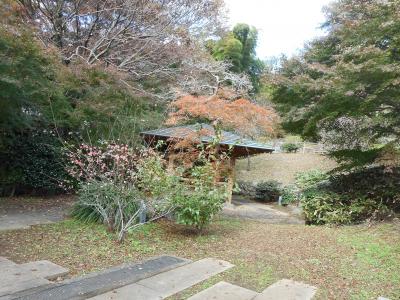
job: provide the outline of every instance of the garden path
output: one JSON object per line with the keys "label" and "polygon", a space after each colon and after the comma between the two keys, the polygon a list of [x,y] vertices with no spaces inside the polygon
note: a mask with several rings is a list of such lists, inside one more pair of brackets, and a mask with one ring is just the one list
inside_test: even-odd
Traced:
{"label": "garden path", "polygon": [[296,208],[292,207],[289,208],[279,207],[279,210],[276,205],[270,204],[266,204],[253,201],[237,195],[233,195],[232,204],[225,204],[223,211],[223,214],[232,217],[252,219],[260,221],[267,223],[276,224],[304,224],[304,220],[301,218],[299,213]]}
{"label": "garden path", "polygon": [[0,201],[0,231],[5,230],[24,229],[28,228],[32,225],[53,223],[62,220],[66,217],[67,213],[73,202],[73,197],[61,196],[63,197],[41,198],[2,198]]}

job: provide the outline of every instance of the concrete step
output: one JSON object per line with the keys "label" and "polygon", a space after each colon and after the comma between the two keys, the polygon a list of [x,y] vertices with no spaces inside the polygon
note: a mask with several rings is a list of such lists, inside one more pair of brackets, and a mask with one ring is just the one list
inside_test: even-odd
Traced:
{"label": "concrete step", "polygon": [[188,300],[250,300],[256,297],[258,294],[257,292],[235,285],[222,281],[213,286],[189,298]]}
{"label": "concrete step", "polygon": [[17,264],[3,257],[0,257],[0,299],[10,298],[9,295],[39,287],[51,284],[47,279],[57,278],[59,276],[65,275],[69,270],[47,261],[39,261],[22,264]]}
{"label": "concrete step", "polygon": [[132,300],[130,299],[139,300],[160,300],[164,298],[160,293],[150,288],[145,287],[136,283],[134,283],[106,293],[87,299],[90,300],[122,300],[127,299]]}
{"label": "concrete step", "polygon": [[163,299],[182,291],[234,266],[233,265],[225,261],[210,258],[206,258],[159,274],[139,281],[134,284],[128,285],[104,294],[91,298],[97,300],[116,299],[123,300],[127,299],[144,300]]}
{"label": "concrete step", "polygon": [[316,292],[318,288],[302,283],[287,279],[283,279],[273,284],[266,289],[260,294],[253,299],[256,300],[278,300],[276,299],[285,300],[307,300],[312,299]]}
{"label": "concrete step", "polygon": [[0,268],[2,269],[7,267],[16,265],[17,264],[12,261],[4,257],[0,257]]}
{"label": "concrete step", "polygon": [[62,277],[68,274],[69,270],[65,268],[46,260],[37,261],[21,264],[16,264],[7,266],[2,269],[2,273],[28,273],[35,277],[44,278],[49,280],[59,278],[57,277]]}
{"label": "concrete step", "polygon": [[76,299],[86,299],[121,287],[138,281],[143,279],[181,266],[190,262],[188,260],[170,256],[161,256],[146,261],[142,263],[127,264],[111,268],[104,271],[95,273],[79,278],[67,280],[63,282],[42,288],[35,289],[13,294],[10,299],[19,299],[32,300],[37,299],[46,300],[55,299],[59,300]]}
{"label": "concrete step", "polygon": [[7,273],[2,270],[0,273],[0,299],[8,299],[11,295],[16,293],[34,288],[46,285],[51,282],[43,278],[38,277],[28,273]]}

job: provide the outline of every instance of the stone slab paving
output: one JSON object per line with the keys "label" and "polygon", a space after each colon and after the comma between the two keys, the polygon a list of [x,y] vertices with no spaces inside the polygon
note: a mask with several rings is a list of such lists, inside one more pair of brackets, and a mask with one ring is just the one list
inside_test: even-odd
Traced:
{"label": "stone slab paving", "polygon": [[1,300],[10,299],[14,299],[13,295],[16,293],[27,290],[33,289],[38,287],[47,286],[51,284],[51,282],[45,279],[41,278],[30,278],[26,277],[22,278],[21,277],[14,281],[15,282],[10,283],[5,286],[3,284],[5,283],[1,282],[3,286],[0,289],[0,298]]}
{"label": "stone slab paving", "polygon": [[273,284],[266,289],[253,300],[275,300],[279,299],[286,300],[308,300],[313,298],[317,290],[317,288],[304,283],[298,282],[291,280],[283,279]]}
{"label": "stone slab paving", "polygon": [[159,300],[164,299],[158,292],[154,290],[135,283],[136,284],[131,284],[120,288],[110,292],[93,297],[88,300],[120,300],[129,299],[142,300]]}
{"label": "stone slab paving", "polygon": [[0,257],[0,268],[5,268],[5,267],[17,265],[14,262],[4,257]]}
{"label": "stone slab paving", "polygon": [[138,281],[153,275],[173,269],[189,263],[188,260],[171,256],[160,256],[146,261],[142,263],[138,263],[118,266],[101,272],[89,274],[88,276],[72,279],[41,289],[36,289],[32,291],[27,291],[20,293],[14,294],[11,299],[17,299],[34,300],[38,299],[45,300],[55,299],[59,300],[76,299],[86,299],[121,287]]}
{"label": "stone slab paving", "polygon": [[[211,277],[233,267],[233,265],[228,262],[211,258],[206,258],[174,269],[139,281],[132,285],[129,285],[105,294],[92,298],[96,300],[117,299],[125,300],[126,299],[144,300],[151,299],[163,299],[182,291]],[[149,296],[143,293],[150,293],[150,291],[155,292]]]}
{"label": "stone slab paving", "polygon": [[53,279],[67,274],[69,270],[48,261],[39,261],[22,264],[16,264],[4,257],[0,257],[0,299],[10,298],[12,294],[27,290],[41,286],[47,286],[52,283],[48,279]]}
{"label": "stone slab paving", "polygon": [[235,285],[225,282],[221,281],[213,286],[189,298],[188,300],[250,300],[255,298],[258,294],[257,292]]}
{"label": "stone slab paving", "polygon": [[65,268],[46,260],[41,260],[43,261],[38,261],[21,264],[17,264],[6,266],[2,268],[1,273],[5,275],[19,273],[28,274],[33,276],[51,280],[53,279],[57,279],[58,277],[62,277],[68,274],[69,270]]}

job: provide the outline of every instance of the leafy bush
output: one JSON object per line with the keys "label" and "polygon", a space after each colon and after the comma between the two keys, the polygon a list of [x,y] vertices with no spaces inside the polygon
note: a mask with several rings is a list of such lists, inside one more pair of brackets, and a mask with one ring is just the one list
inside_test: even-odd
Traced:
{"label": "leafy bush", "polygon": [[268,180],[270,181],[259,182],[256,186],[256,199],[262,201],[268,202],[277,201],[281,193],[281,189],[280,184],[278,181],[272,180]]}
{"label": "leafy bush", "polygon": [[305,218],[307,224],[314,224],[318,225],[327,224],[346,224],[351,222],[349,211],[345,205],[340,201],[340,196],[334,193],[324,192],[316,190],[307,192],[305,195],[303,195],[301,203]]}
{"label": "leafy bush", "polygon": [[[118,230],[121,229],[122,222],[128,220],[131,216],[136,214],[140,207],[139,192],[133,187],[129,188],[125,186],[119,186],[111,182],[91,181],[82,185],[78,192],[78,200],[73,208],[72,215],[78,219],[86,222],[93,221],[100,221],[104,223],[110,231]],[[121,207],[123,211],[119,211]]]}
{"label": "leafy bush", "polygon": [[93,221],[105,223],[110,231],[118,231],[118,240],[122,241],[127,231],[139,226],[139,216],[146,212],[148,222],[164,216],[174,211],[178,223],[193,226],[200,231],[212,220],[213,216],[221,210],[226,196],[225,191],[225,186],[217,187],[214,181],[215,171],[211,162],[207,160],[191,168],[189,178],[183,178],[183,171],[178,168],[173,171],[167,169],[165,159],[153,152],[145,152],[135,155],[127,145],[121,146],[113,144],[111,148],[107,145],[104,149],[84,146],[79,148],[79,158],[71,156],[73,163],[71,174],[81,181],[81,188],[79,192],[79,199],[72,212],[73,216],[84,221]]}
{"label": "leafy bush", "polygon": [[43,130],[33,130],[24,134],[20,134],[15,136],[0,147],[0,159],[2,163],[0,167],[0,194],[5,194],[9,195],[26,193],[43,194],[63,193],[63,184],[66,180],[70,182],[70,178],[64,167],[65,156],[62,149],[62,145],[56,137],[53,131]]}
{"label": "leafy bush", "polygon": [[101,181],[91,181],[82,185],[79,191],[79,197],[72,210],[72,216],[85,222],[101,222],[106,225],[110,232],[118,231],[118,241],[122,242],[127,232],[147,222],[151,222],[168,214],[172,209],[168,200],[162,199],[158,199],[146,198],[141,191],[132,185],[119,185],[113,182]]}
{"label": "leafy bush", "polygon": [[200,233],[208,223],[209,224],[214,216],[221,211],[226,197],[225,186],[219,187],[215,186],[214,182],[214,171],[210,162],[208,162],[204,165],[194,167],[191,173],[191,182],[190,186],[186,186],[184,191],[173,198],[173,203],[177,220],[177,223],[185,225],[194,226]]}
{"label": "leafy bush", "polygon": [[376,219],[390,215],[391,211],[385,205],[368,198],[361,197],[350,199],[336,193],[327,191],[311,190],[304,194],[301,202],[306,221],[306,223],[319,225],[324,224],[347,224],[362,221],[368,218],[372,218]]}
{"label": "leafy bush", "polygon": [[281,149],[285,152],[289,153],[293,153],[297,152],[300,148],[300,146],[294,143],[284,143],[281,147]]}
{"label": "leafy bush", "polygon": [[362,221],[368,219],[380,219],[391,216],[400,209],[400,170],[394,169],[388,174],[383,168],[375,167],[351,172],[346,174],[337,174],[329,177],[325,174],[316,170],[306,173],[300,174],[297,178],[297,184],[302,187],[302,191],[301,202],[307,222],[311,224],[347,224]]}
{"label": "leafy bush", "polygon": [[241,195],[250,197],[250,198],[254,199],[256,195],[256,186],[254,183],[245,181],[238,181],[237,183],[238,189],[237,193]]}
{"label": "leafy bush", "polygon": [[329,175],[322,171],[317,169],[313,169],[305,172],[301,172],[296,174],[295,183],[296,181],[296,186],[300,189],[304,190],[315,186],[321,183],[329,178]]}
{"label": "leafy bush", "polygon": [[299,189],[295,186],[285,186],[281,191],[282,200],[282,204],[292,204],[298,201],[299,201]]}
{"label": "leafy bush", "polygon": [[137,162],[137,172],[136,177],[137,183],[140,188],[148,197],[155,198],[161,197],[165,199],[171,200],[176,194],[180,194],[182,189],[184,189],[181,174],[181,170],[177,169],[173,172],[168,172],[166,169],[166,162],[158,155],[154,153],[148,154]]}
{"label": "leafy bush", "polygon": [[74,153],[70,153],[71,164],[69,169],[70,173],[80,182],[81,187],[78,192],[79,198],[72,211],[72,216],[83,221],[93,221],[105,223],[110,231],[118,231],[118,241],[123,240],[127,232],[141,225],[139,217],[145,215],[149,223],[172,212],[171,200],[173,195],[181,191],[178,177],[168,174],[162,163],[161,158],[151,151],[138,153],[126,145],[120,145],[113,143],[106,143],[102,146],[95,147],[82,144]]}
{"label": "leafy bush", "polygon": [[341,194],[348,195],[349,197],[361,195],[378,203],[382,203],[395,212],[400,212],[400,168],[393,168],[389,172],[382,167],[372,167],[354,171],[346,174],[338,174],[331,176],[330,180],[329,189],[334,192]]}

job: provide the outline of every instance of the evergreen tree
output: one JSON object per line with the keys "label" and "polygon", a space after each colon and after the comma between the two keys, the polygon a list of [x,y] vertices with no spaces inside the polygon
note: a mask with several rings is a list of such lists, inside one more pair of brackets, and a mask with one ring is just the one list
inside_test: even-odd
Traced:
{"label": "evergreen tree", "polygon": [[327,10],[327,20],[324,26],[328,32],[327,36],[310,43],[302,56],[281,61],[281,67],[278,73],[270,76],[270,83],[273,88],[273,99],[279,109],[285,116],[285,128],[290,131],[301,134],[306,138],[324,141],[330,148],[331,154],[349,167],[392,161],[397,161],[396,156],[400,138],[400,24],[399,19],[400,1],[396,0],[381,1],[346,0],[333,3]]}

